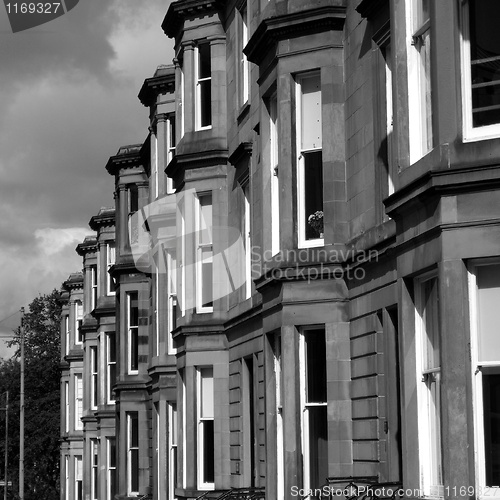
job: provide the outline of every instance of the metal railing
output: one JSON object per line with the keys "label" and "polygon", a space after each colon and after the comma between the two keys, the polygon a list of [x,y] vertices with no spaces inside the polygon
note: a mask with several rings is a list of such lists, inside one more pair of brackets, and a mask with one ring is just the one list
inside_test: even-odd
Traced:
{"label": "metal railing", "polygon": [[399,493],[401,486],[401,482],[380,482],[377,477],[332,477],[327,479],[324,485],[309,492],[306,496],[301,496],[302,500],[323,500],[335,498],[339,500],[397,500],[401,497]]}

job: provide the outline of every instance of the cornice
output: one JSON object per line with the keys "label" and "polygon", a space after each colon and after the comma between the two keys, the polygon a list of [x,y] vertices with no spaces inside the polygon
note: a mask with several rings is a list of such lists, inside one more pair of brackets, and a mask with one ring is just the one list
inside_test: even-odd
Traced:
{"label": "cornice", "polygon": [[[76,273],[72,273],[69,277],[64,283],[63,281],[63,288],[68,291],[74,290],[77,289],[82,289],[83,287],[83,274],[82,272],[78,272]],[[66,300],[66,299],[62,297],[61,296],[62,300]]]}
{"label": "cornice", "polygon": [[229,162],[236,167],[240,161],[246,157],[249,157],[252,153],[252,148],[253,146],[251,142],[241,142],[238,146],[234,151],[228,158]]}
{"label": "cornice", "polygon": [[172,160],[165,169],[165,173],[170,177],[174,177],[179,168],[190,169],[194,169],[220,165],[226,165],[228,160],[228,151],[225,149],[221,149],[217,150],[212,150],[193,153],[181,154],[176,154]]}
{"label": "cornice", "polygon": [[225,0],[178,0],[171,3],[166,15],[161,26],[166,35],[171,38],[175,38],[182,27],[184,20],[189,19],[200,18],[212,14],[220,12],[225,5]]}
{"label": "cornice", "polygon": [[98,248],[97,247],[97,240],[96,236],[87,236],[82,243],[78,244],[76,248],[76,253],[77,251],[78,255],[83,256],[88,253],[91,252],[96,252]]}
{"label": "cornice", "polygon": [[99,210],[99,213],[91,218],[89,222],[89,226],[92,230],[97,231],[102,227],[107,227],[115,225],[115,208],[108,207],[104,207]]}
{"label": "cornice", "polygon": [[138,95],[139,100],[144,106],[149,107],[155,105],[158,94],[174,93],[175,89],[175,67],[171,65],[167,66],[162,66],[157,69],[154,76],[145,80]]}
{"label": "cornice", "polygon": [[121,147],[116,155],[110,157],[105,167],[110,175],[116,175],[120,169],[133,168],[142,165],[141,158],[141,152],[142,144],[135,144]]}
{"label": "cornice", "polygon": [[314,9],[311,9],[263,19],[246,46],[243,51],[247,56],[248,60],[256,64],[260,64],[269,51],[278,41],[330,30],[342,30],[345,22],[346,14],[346,8],[342,6],[325,6]]}

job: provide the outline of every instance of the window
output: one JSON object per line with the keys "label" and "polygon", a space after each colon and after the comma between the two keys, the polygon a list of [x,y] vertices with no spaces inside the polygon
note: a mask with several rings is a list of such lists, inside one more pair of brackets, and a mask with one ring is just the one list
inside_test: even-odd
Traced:
{"label": "window", "polygon": [[277,467],[277,483],[276,488],[278,500],[284,499],[284,465],[283,442],[283,419],[282,396],[282,358],[281,335],[279,332],[270,335],[270,341],[273,354],[273,358],[275,382],[275,392],[276,404],[275,408],[276,414],[276,445]]}
{"label": "window", "polygon": [[167,402],[168,414],[168,492],[168,500],[175,500],[175,489],[177,486],[177,431],[178,420],[177,422],[177,405],[174,403]]}
{"label": "window", "polygon": [[430,0],[410,0],[411,23],[410,28],[413,47],[409,54],[409,96],[416,96],[409,101],[410,124],[416,126],[410,132],[410,162],[414,163],[431,150],[433,144],[432,127],[431,71]]}
{"label": "window", "polygon": [[65,479],[64,483],[65,491],[64,496],[65,500],[70,500],[71,496],[70,491],[70,469],[69,471],[70,465],[69,460],[69,456],[65,456],[64,467],[65,465]]}
{"label": "window", "polygon": [[186,489],[187,479],[187,455],[186,451],[187,439],[187,417],[186,413],[187,409],[186,393],[186,389],[185,370],[179,370],[180,388],[179,386],[180,391],[181,411],[181,423],[182,445],[182,487]]}
{"label": "window", "polygon": [[82,374],[76,374],[74,379],[75,387],[75,430],[82,430],[83,428],[82,420],[81,420],[83,413],[83,393],[82,378]]}
{"label": "window", "polygon": [[243,435],[243,464],[245,464],[245,483],[252,487],[256,485],[257,478],[258,474],[256,466],[256,453],[257,447],[255,427],[255,407],[254,368],[253,357],[242,359],[242,413]]}
{"label": "window", "polygon": [[180,101],[179,105],[180,113],[180,135],[181,139],[184,135],[185,129],[185,113],[184,109],[185,105],[185,81],[184,70],[182,60],[180,63]]}
{"label": "window", "polygon": [[126,294],[127,300],[127,318],[128,340],[128,374],[134,374],[138,373],[138,337],[139,321],[138,298],[138,292],[130,292]]}
{"label": "window", "polygon": [[245,256],[244,260],[245,292],[244,298],[246,299],[250,298],[252,289],[252,280],[251,257],[252,259],[251,234],[250,189],[249,181],[242,186],[243,196],[243,213],[241,227],[242,225],[242,237],[244,246]]}
{"label": "window", "polygon": [[214,437],[214,392],[213,367],[203,367],[198,369],[197,375],[197,404],[198,426],[198,448],[197,452],[198,460],[198,489],[213,489],[215,472],[214,463],[215,450]]}
{"label": "window", "polygon": [[107,477],[107,500],[114,500],[116,489],[116,441],[114,437],[106,438],[106,448],[107,470],[106,469]]}
{"label": "window", "polygon": [[97,307],[98,291],[97,270],[97,266],[92,266],[90,267],[91,273],[91,311],[95,309]]}
{"label": "window", "polygon": [[65,354],[67,355],[69,354],[70,338],[70,326],[69,315],[65,315],[64,318],[65,341]]}
{"label": "window", "polygon": [[70,429],[70,405],[69,386],[69,382],[65,380],[64,385],[64,394],[65,416],[65,423],[64,432],[68,433]]}
{"label": "window", "polygon": [[212,103],[211,90],[211,50],[209,42],[199,43],[195,48],[195,63],[196,85],[196,126],[197,130],[210,128],[212,124],[211,107]]}
{"label": "window", "polygon": [[154,427],[154,459],[155,473],[154,473],[156,484],[156,498],[160,499],[162,490],[164,476],[166,475],[162,473],[162,462],[163,458],[162,447],[162,433],[160,403],[157,402],[153,404],[153,415],[154,419],[153,423]]}
{"label": "window", "polygon": [[246,55],[242,52],[248,42],[249,37],[248,32],[248,9],[247,0],[246,0],[238,11],[238,34],[239,46],[236,52],[238,59],[237,63],[238,67],[238,99],[240,107],[246,104],[249,100],[249,64]]}
{"label": "window", "polygon": [[176,326],[177,306],[176,283],[176,261],[175,257],[172,253],[168,252],[166,256],[167,258],[167,274],[168,312],[168,327],[167,350],[167,354],[175,354],[176,350],[173,339],[172,333]]}
{"label": "window", "polygon": [[196,206],[195,219],[196,229],[195,233],[197,254],[196,259],[196,313],[207,313],[213,311],[213,255],[212,232],[212,194],[199,194],[196,199]]}
{"label": "window", "polygon": [[327,380],[326,357],[326,340],[324,328],[305,329],[301,336],[301,349],[302,363],[301,378],[303,413],[302,434],[304,465],[304,489],[310,489],[321,488],[328,476],[328,449],[327,426]]}
{"label": "window", "polygon": [[106,362],[107,390],[107,394],[106,396],[108,404],[115,402],[115,397],[113,393],[113,388],[116,382],[116,351],[115,336],[115,332],[110,332],[106,334]]}
{"label": "window", "polygon": [[127,487],[128,495],[137,495],[139,492],[139,437],[138,412],[130,412],[126,414],[127,416]]}
{"label": "window", "polygon": [[473,381],[476,454],[476,467],[478,498],[498,497],[498,486],[500,482],[500,457],[498,453],[500,446],[500,434],[498,430],[498,422],[500,411],[500,339],[498,335],[500,294],[500,263],[495,263],[488,265],[478,265],[472,272],[470,276],[471,316],[471,329],[472,373]]}
{"label": "window", "polygon": [[[167,136],[166,140],[167,148],[167,165],[171,162],[175,154],[176,142],[175,117],[174,113],[168,116],[166,123],[166,130]],[[172,178],[167,178],[167,194],[175,193],[175,187],[174,182]]]}
{"label": "window", "polygon": [[82,323],[83,319],[83,307],[81,301],[77,300],[74,304],[74,312],[75,344],[82,344],[83,340],[83,334],[81,330]]}
{"label": "window", "polygon": [[75,456],[75,500],[83,500],[83,479],[82,460],[82,456]]}
{"label": "window", "polygon": [[90,399],[91,409],[96,409],[98,404],[98,356],[97,347],[90,347],[90,373],[91,377],[90,392]]}
{"label": "window", "polygon": [[128,210],[129,214],[128,219],[129,237],[129,241],[130,245],[138,242],[139,234],[139,229],[137,221],[133,216],[138,211],[139,205],[139,195],[138,186],[133,184],[128,186]]}
{"label": "window", "polygon": [[279,148],[278,137],[278,114],[277,95],[275,91],[269,100],[268,109],[269,107],[270,131],[269,135],[270,149],[270,155],[269,153],[270,163],[271,211],[271,248],[273,257],[279,252],[280,246],[280,221],[279,198],[279,187],[278,152]]}
{"label": "window", "polygon": [[416,331],[417,371],[418,427],[419,441],[419,453],[421,488],[426,496],[437,497],[443,497],[443,486],[441,444],[441,379],[440,356],[439,305],[438,279],[433,276],[416,281],[417,326]]}
{"label": "window", "polygon": [[[322,125],[321,84],[319,71],[297,77],[297,145],[298,157],[297,162],[298,170],[297,195],[298,205],[297,209],[298,225],[298,242],[300,247],[318,246],[322,244],[323,232],[322,228],[323,212],[322,134]],[[308,223],[313,216],[321,219],[320,225]]]}
{"label": "window", "polygon": [[99,443],[97,439],[90,439],[91,453],[91,500],[97,500],[99,497],[99,485],[98,481],[99,467],[99,450],[98,445]]}
{"label": "window", "polygon": [[463,96],[464,122],[464,140],[485,139],[500,136],[500,35],[494,21],[500,13],[500,5],[494,0],[471,0],[463,2],[462,28]]}
{"label": "window", "polygon": [[106,257],[107,261],[106,266],[107,271],[106,276],[106,287],[107,295],[115,295],[115,285],[114,281],[109,272],[111,268],[115,263],[116,259],[115,243],[110,242],[106,246]]}

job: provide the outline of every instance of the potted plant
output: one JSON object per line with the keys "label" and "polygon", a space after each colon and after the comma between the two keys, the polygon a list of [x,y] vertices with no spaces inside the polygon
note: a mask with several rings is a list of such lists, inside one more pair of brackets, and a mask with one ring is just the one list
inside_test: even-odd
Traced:
{"label": "potted plant", "polygon": [[323,238],[324,228],[323,215],[323,211],[316,211],[316,212],[308,216],[308,224],[318,233],[320,238]]}

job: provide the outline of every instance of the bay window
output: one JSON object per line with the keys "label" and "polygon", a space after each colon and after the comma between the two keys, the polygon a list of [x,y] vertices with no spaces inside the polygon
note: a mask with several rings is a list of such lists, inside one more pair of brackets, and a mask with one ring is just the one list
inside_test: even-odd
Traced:
{"label": "bay window", "polygon": [[115,336],[115,332],[110,332],[106,334],[106,376],[107,380],[106,391],[106,400],[107,404],[114,403],[115,399],[113,392],[113,387],[116,381],[116,353]]}
{"label": "bay window", "polygon": [[106,459],[107,489],[107,500],[114,500],[116,489],[116,441],[114,437],[106,438]]}
{"label": "bay window", "polygon": [[463,103],[464,139],[469,140],[487,139],[500,136],[500,35],[495,20],[500,14],[500,4],[494,0],[469,0],[463,2],[462,19],[462,47]]}
{"label": "bay window", "polygon": [[195,48],[195,64],[196,86],[196,100],[195,104],[196,116],[196,129],[199,130],[210,128],[212,124],[212,115],[211,76],[211,48],[208,42],[198,44]]}
{"label": "bay window", "polygon": [[127,325],[128,337],[127,341],[128,361],[128,374],[134,374],[138,373],[138,346],[139,320],[138,297],[138,292],[129,292],[126,294],[127,306]]}
{"label": "bay window", "polygon": [[94,265],[90,267],[91,281],[91,291],[90,289],[91,297],[91,311],[95,309],[97,307],[98,291],[97,270],[97,266]]}
{"label": "bay window", "polygon": [[414,163],[431,150],[433,144],[432,119],[431,72],[431,41],[430,0],[409,0],[410,16],[411,47],[409,51],[409,96],[416,96],[409,99],[410,125],[410,162]]}
{"label": "bay window", "polygon": [[210,192],[203,194],[199,194],[195,199],[195,219],[196,259],[196,313],[207,313],[213,311],[213,254],[212,231],[212,196]]}
{"label": "bay window", "polygon": [[74,378],[75,402],[75,430],[82,430],[83,428],[82,420],[81,420],[83,413],[83,389],[82,374],[76,374]]}
{"label": "bay window", "polygon": [[110,269],[115,263],[116,258],[115,245],[112,241],[106,245],[106,291],[107,295],[115,295],[115,284],[113,279],[109,273]]}
{"label": "bay window", "polygon": [[497,332],[500,321],[500,262],[488,265],[477,265],[470,274],[471,332],[472,373],[473,381],[476,461],[475,465],[477,478],[476,489],[479,493],[477,498],[499,497],[498,486],[500,482],[500,435],[498,424],[500,413],[500,337]]}
{"label": "bay window", "polygon": [[[297,163],[298,170],[297,175],[297,195],[298,241],[299,247],[307,247],[321,245],[323,241],[323,179],[322,156],[322,115],[321,83],[319,71],[297,76],[297,107],[296,111],[297,117],[296,123],[297,131],[297,150],[298,154]],[[313,222],[318,219],[318,223]]]}
{"label": "bay window", "polygon": [[214,461],[215,450],[214,435],[214,392],[213,367],[200,367],[197,371],[197,428],[198,484],[198,488],[206,490],[213,489],[215,472]]}
{"label": "bay window", "polygon": [[417,279],[415,292],[417,311],[416,319],[417,385],[419,462],[421,482],[420,486],[425,496],[434,497],[443,497],[443,491],[441,421],[441,389],[440,336],[438,302],[438,280],[436,276]]}
{"label": "bay window", "polygon": [[328,476],[327,397],[326,337],[324,328],[309,328],[302,331],[300,352],[302,369],[301,373],[302,431],[304,478],[304,486],[305,490],[320,488],[324,485]]}
{"label": "bay window", "polygon": [[97,500],[99,497],[98,483],[99,465],[99,450],[98,445],[99,443],[97,439],[91,439],[90,443],[91,451],[91,498],[93,500]]}
{"label": "bay window", "polygon": [[75,343],[80,345],[83,341],[83,334],[81,330],[81,327],[83,319],[83,307],[81,301],[78,300],[74,302],[74,319],[75,339]]}
{"label": "bay window", "polygon": [[137,495],[139,492],[139,431],[138,412],[129,412],[126,414],[127,430],[127,443],[126,447],[127,455],[127,491],[128,495]]}
{"label": "bay window", "polygon": [[90,395],[90,405],[91,409],[96,409],[98,404],[98,352],[96,347],[90,347]]}

